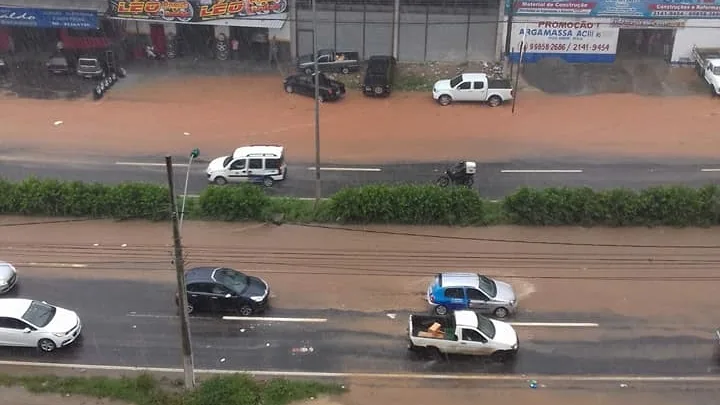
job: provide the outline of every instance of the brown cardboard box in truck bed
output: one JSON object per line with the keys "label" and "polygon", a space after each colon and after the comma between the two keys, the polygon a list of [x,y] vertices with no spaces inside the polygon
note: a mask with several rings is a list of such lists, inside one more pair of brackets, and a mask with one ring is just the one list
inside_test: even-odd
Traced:
{"label": "brown cardboard box in truck bed", "polygon": [[428,328],[428,332],[434,333],[439,332],[441,327],[442,327],[440,323],[435,322]]}
{"label": "brown cardboard box in truck bed", "polygon": [[421,331],[419,332],[418,333],[418,337],[425,338],[444,339],[446,335],[442,332],[429,332]]}

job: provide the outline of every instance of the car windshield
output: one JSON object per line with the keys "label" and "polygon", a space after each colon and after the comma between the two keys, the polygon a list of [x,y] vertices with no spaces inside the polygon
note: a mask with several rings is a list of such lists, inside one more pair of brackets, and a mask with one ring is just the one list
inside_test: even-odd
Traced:
{"label": "car windshield", "polygon": [[227,167],[233,159],[233,156],[229,156],[225,158],[223,162],[223,167]]}
{"label": "car windshield", "polygon": [[380,61],[374,61],[369,67],[369,73],[375,75],[384,75],[387,69],[387,62],[383,60],[378,60]]}
{"label": "car windshield", "polygon": [[715,66],[717,67],[714,67],[712,71],[714,75],[716,75],[720,76],[720,66]]}
{"label": "car windshield", "polygon": [[37,301],[32,301],[27,311],[23,314],[22,319],[35,326],[40,327],[45,327],[51,322],[56,312],[56,308],[50,305]]}
{"label": "car windshield", "polygon": [[79,65],[83,67],[96,67],[97,65],[97,61],[93,60],[84,59],[80,59],[79,61]]}
{"label": "car windshield", "polygon": [[450,80],[450,86],[453,88],[459,84],[463,81],[463,79],[462,75],[458,75]]}
{"label": "car windshield", "polygon": [[239,293],[242,293],[247,287],[250,281],[248,276],[240,272],[230,269],[225,268],[221,268],[216,271],[214,275],[215,280],[219,283],[224,285],[234,290]]}
{"label": "car windshield", "polygon": [[482,316],[477,315],[478,321],[478,327],[479,331],[483,333],[487,337],[493,340],[496,334],[496,329],[494,325],[491,320]]}
{"label": "car windshield", "polygon": [[484,292],[489,295],[490,298],[494,298],[497,294],[497,287],[495,282],[491,279],[485,276],[479,275],[479,288]]}

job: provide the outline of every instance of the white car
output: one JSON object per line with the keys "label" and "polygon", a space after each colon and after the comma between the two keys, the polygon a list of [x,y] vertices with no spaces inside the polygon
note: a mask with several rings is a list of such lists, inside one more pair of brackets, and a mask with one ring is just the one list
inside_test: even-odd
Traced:
{"label": "white car", "polygon": [[76,340],[81,334],[82,324],[76,312],[51,305],[43,301],[15,298],[0,299],[0,346],[27,347],[37,347],[44,352],[51,352],[60,347],[67,346]]}
{"label": "white car", "polygon": [[17,281],[17,271],[13,265],[9,263],[0,261],[0,294],[4,294],[9,292],[16,285]]}
{"label": "white car", "polygon": [[210,162],[206,170],[208,182],[218,185],[224,185],[230,183],[252,182],[257,181],[268,187],[272,186],[274,182],[285,180],[287,173],[287,167],[284,156],[284,147],[277,145],[254,145],[237,148],[230,156],[217,157]]}
{"label": "white car", "polygon": [[485,102],[492,107],[496,107],[513,98],[514,92],[509,79],[490,79],[485,73],[463,73],[451,79],[439,80],[434,84],[432,92],[433,99],[443,106],[447,106],[454,102]]}

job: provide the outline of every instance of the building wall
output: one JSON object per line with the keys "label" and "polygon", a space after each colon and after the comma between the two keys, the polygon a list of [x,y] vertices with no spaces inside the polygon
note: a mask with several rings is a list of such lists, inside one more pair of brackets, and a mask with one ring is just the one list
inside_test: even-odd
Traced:
{"label": "building wall", "polygon": [[[414,62],[431,61],[444,61],[493,60],[497,41],[497,8],[474,9],[468,7],[445,10],[439,7],[421,6],[414,5],[404,6],[401,0],[398,36],[398,60]],[[318,47],[359,52],[364,59],[372,55],[392,54],[393,40],[393,9],[389,6],[340,5],[326,7],[317,10],[318,39]],[[298,7],[297,14],[297,51],[299,55],[312,53],[312,11]]]}
{"label": "building wall", "polygon": [[676,29],[675,40],[671,61],[680,63],[689,62],[693,46],[704,47],[715,47],[720,48],[720,20],[686,20],[683,28]]}

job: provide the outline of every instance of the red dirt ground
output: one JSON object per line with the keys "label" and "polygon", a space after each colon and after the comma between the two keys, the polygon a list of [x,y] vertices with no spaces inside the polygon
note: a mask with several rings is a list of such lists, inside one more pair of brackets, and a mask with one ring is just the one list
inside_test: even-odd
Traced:
{"label": "red dirt ground", "polygon": [[[613,94],[582,97],[551,96],[535,92],[520,94],[516,115],[512,115],[510,107],[494,109],[479,105],[454,105],[444,108],[436,105],[426,93],[397,93],[388,99],[368,99],[353,91],[343,101],[323,104],[321,122],[322,154],[324,161],[364,163],[456,159],[471,153],[473,157],[487,161],[515,158],[560,156],[693,157],[715,158],[720,147],[720,137],[715,135],[720,122],[720,103],[708,97],[660,98]],[[214,156],[248,143],[269,142],[286,144],[291,161],[309,161],[313,160],[313,100],[283,93],[278,77],[253,76],[249,77],[230,77],[167,79],[142,88],[114,88],[100,103],[87,100],[71,102],[0,98],[3,122],[0,132],[0,148],[25,147],[36,152],[60,151],[112,155],[183,153],[198,146],[205,156]],[[62,119],[63,125],[52,125]]]}

